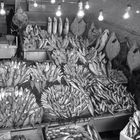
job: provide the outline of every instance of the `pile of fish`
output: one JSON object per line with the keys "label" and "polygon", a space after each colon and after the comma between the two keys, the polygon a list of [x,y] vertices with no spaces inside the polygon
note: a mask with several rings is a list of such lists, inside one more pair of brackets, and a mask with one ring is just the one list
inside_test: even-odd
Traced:
{"label": "pile of fish", "polygon": [[140,138],[140,111],[136,111],[133,115],[133,117],[130,117],[129,122],[125,128],[123,129],[125,130],[122,130],[124,134],[125,135],[133,139],[134,140],[139,140]]}
{"label": "pile of fish", "polygon": [[31,77],[30,81],[29,81],[32,88],[35,86],[37,90],[41,93],[41,92],[48,84],[49,83],[61,82],[61,78],[63,77],[63,74],[60,66],[56,66],[55,64],[47,62],[43,62],[45,63],[37,63],[34,65],[29,66],[30,73],[30,77]]}
{"label": "pile of fish", "polygon": [[94,111],[94,115],[97,116],[99,116],[105,114],[110,114],[108,113],[114,114],[120,112],[126,112],[124,111],[132,112],[135,108],[136,107],[135,105],[133,96],[128,92],[127,93],[126,87],[123,86],[123,85],[113,82],[115,81],[110,81],[110,80],[105,83],[109,82],[108,83],[107,85],[103,84],[100,79],[95,79],[92,83],[87,89],[91,96],[91,100],[93,104]]}
{"label": "pile of fish", "polygon": [[18,87],[14,87],[16,88],[1,88],[0,91],[0,127],[12,127],[12,128],[25,126],[29,125],[33,125],[33,126],[38,123],[41,123],[42,119],[43,111],[41,107],[36,103],[36,99],[34,95],[30,93],[31,92],[27,89],[25,89],[23,90],[22,88],[18,89]]}
{"label": "pile of fish", "polygon": [[58,19],[54,17],[53,19],[49,17],[48,16],[48,21],[47,30],[42,30],[39,26],[35,25],[35,26],[29,24],[28,26],[27,24],[26,30],[24,32],[24,40],[23,49],[26,50],[44,49],[52,49],[53,44],[51,43],[55,43],[54,40],[55,42],[54,38],[56,37],[63,36],[61,35],[67,36],[69,32],[69,22],[68,18],[65,19],[64,24],[64,29],[63,27],[63,23],[61,18]]}
{"label": "pile of fish", "polygon": [[3,87],[15,86],[19,84],[22,84],[26,82],[30,79],[30,74],[29,76],[30,71],[29,71],[28,67],[27,67],[25,62],[11,61],[3,61],[5,62],[1,62],[0,65],[0,86]]}
{"label": "pile of fish", "polygon": [[67,84],[68,82],[68,86],[70,83],[73,87],[75,82],[76,85],[75,86],[78,90],[78,87],[80,87],[84,89],[85,89],[90,82],[91,82],[94,77],[88,68],[82,65],[76,65],[78,64],[73,65],[67,64],[64,66],[64,78],[66,82]]}
{"label": "pile of fish", "polygon": [[45,81],[51,82],[60,81],[63,74],[62,75],[61,67],[59,66],[54,65],[56,64],[51,63],[47,62],[49,63],[36,63],[36,69],[38,72],[38,76],[42,77],[42,81],[44,81],[47,82]]}
{"label": "pile of fish", "polygon": [[79,124],[72,124],[70,125],[55,127],[47,129],[46,130],[46,134],[45,132],[47,140],[58,140],[56,139],[63,140],[70,140],[68,139],[77,140],[86,140],[84,139],[89,140],[100,140],[100,138],[98,134],[95,130],[92,125],[86,124],[83,125]]}
{"label": "pile of fish", "polygon": [[43,93],[41,97],[41,102],[44,108],[48,110],[49,110],[49,115],[50,115],[55,118],[59,118],[63,119],[75,117],[79,116],[87,110],[91,111],[93,110],[92,105],[88,96],[88,95],[83,92],[78,90],[71,86],[57,85],[55,85],[43,91]]}

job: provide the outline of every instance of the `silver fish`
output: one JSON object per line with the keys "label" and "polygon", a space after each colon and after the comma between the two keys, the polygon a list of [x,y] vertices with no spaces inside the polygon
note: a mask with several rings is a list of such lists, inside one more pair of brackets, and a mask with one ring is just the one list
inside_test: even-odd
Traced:
{"label": "silver fish", "polygon": [[51,34],[52,32],[52,20],[49,16],[48,18],[48,33]]}
{"label": "silver fish", "polygon": [[61,35],[62,33],[63,27],[62,18],[57,19],[59,20],[58,27],[58,34]]}
{"label": "silver fish", "polygon": [[57,20],[54,16],[53,23],[53,34],[56,34],[57,32]]}
{"label": "silver fish", "polygon": [[97,50],[99,52],[103,50],[108,40],[109,36],[109,30],[107,29],[105,29],[101,36],[99,38],[96,44],[96,47],[95,47]]}
{"label": "silver fish", "polygon": [[64,33],[66,36],[69,32],[69,20],[70,19],[66,18],[64,28]]}

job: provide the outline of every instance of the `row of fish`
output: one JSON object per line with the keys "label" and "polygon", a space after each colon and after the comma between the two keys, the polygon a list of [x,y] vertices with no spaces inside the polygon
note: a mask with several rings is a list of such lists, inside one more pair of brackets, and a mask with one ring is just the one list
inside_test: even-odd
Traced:
{"label": "row of fish", "polygon": [[68,139],[76,140],[80,139],[81,140],[100,140],[100,138],[98,134],[94,128],[93,125],[86,123],[88,124],[83,124],[83,125],[76,123],[78,124],[71,124],[67,126],[66,124],[66,126],[62,126],[46,129],[46,132],[45,132],[47,140],[58,140],[56,139],[63,140],[70,140]]}
{"label": "row of fish", "polygon": [[49,34],[55,34],[53,35],[57,34],[61,36],[63,32],[64,35],[67,35],[69,32],[69,20],[67,17],[65,20],[64,27],[63,24],[62,18],[58,18],[58,20],[55,16],[53,19],[50,17],[48,17],[48,19],[47,30]]}

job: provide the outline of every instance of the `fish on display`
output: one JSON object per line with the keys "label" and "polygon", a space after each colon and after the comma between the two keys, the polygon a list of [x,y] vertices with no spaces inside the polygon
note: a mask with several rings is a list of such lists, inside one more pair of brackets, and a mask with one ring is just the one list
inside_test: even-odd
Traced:
{"label": "fish on display", "polygon": [[69,32],[69,20],[70,19],[66,18],[64,26],[64,35],[67,35]]}
{"label": "fish on display", "polygon": [[113,32],[111,35],[111,36],[107,44],[105,49],[108,59],[111,61],[119,54],[120,50],[120,44],[117,38],[115,33]]}
{"label": "fish on display", "polygon": [[131,48],[130,49],[127,56],[127,63],[129,67],[131,74],[132,72],[133,71],[140,68],[140,51],[138,46],[136,42],[135,42]]}
{"label": "fish on display", "polygon": [[104,48],[107,42],[109,35],[109,30],[107,29],[105,29],[103,33],[101,35],[97,41],[95,48],[96,48],[98,52],[102,51]]}
{"label": "fish on display", "polygon": [[58,26],[58,34],[61,35],[62,33],[63,27],[62,18],[60,16],[58,20],[59,21]]}
{"label": "fish on display", "polygon": [[57,20],[54,16],[53,23],[53,34],[56,34],[57,32]]}
{"label": "fish on display", "polygon": [[49,16],[48,18],[48,29],[47,30],[50,35],[52,32],[52,20]]}

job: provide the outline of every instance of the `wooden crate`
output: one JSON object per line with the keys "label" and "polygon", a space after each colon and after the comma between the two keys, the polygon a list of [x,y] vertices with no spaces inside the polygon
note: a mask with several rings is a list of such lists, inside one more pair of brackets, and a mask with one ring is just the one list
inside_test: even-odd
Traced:
{"label": "wooden crate", "polygon": [[125,127],[129,120],[129,117],[132,116],[132,113],[118,113],[113,115],[109,115],[93,118],[92,121],[94,121],[95,126],[98,132],[112,131],[115,130],[113,131],[117,130],[121,130]]}
{"label": "wooden crate", "polygon": [[25,51],[24,49],[24,59],[32,61],[36,61],[41,62],[46,60],[47,58],[47,54],[46,50],[31,50]]}

